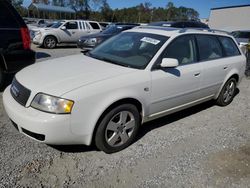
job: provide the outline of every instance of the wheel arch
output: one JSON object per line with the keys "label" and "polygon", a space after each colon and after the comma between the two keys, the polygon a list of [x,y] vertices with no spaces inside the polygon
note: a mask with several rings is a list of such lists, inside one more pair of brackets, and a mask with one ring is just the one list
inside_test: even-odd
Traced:
{"label": "wheel arch", "polygon": [[140,120],[142,123],[143,117],[144,112],[142,103],[137,99],[133,98],[122,98],[124,99],[120,99],[114,102],[107,107],[101,114],[95,124],[95,126],[92,134],[91,143],[93,143],[96,133],[98,126],[98,125],[100,122],[109,111],[118,106],[124,104],[131,104],[135,105],[140,115]]}
{"label": "wheel arch", "polygon": [[228,75],[224,80],[223,83],[220,88],[218,92],[215,96],[215,100],[216,99],[219,97],[219,93],[220,94],[222,89],[225,84],[229,79],[234,78],[236,79],[236,83],[238,84],[240,80],[240,77],[238,72],[236,71],[234,71],[229,74]]}
{"label": "wheel arch", "polygon": [[43,38],[43,42],[44,44],[44,40],[48,37],[54,37],[55,38],[57,43],[59,43],[60,42],[57,36],[53,34],[46,34]]}

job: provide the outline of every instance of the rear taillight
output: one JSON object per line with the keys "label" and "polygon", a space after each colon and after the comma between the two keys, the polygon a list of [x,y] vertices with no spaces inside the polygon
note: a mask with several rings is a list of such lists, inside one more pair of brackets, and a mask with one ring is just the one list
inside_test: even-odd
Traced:
{"label": "rear taillight", "polygon": [[25,49],[30,49],[30,44],[31,40],[30,42],[30,37],[28,28],[21,28],[21,33],[23,45],[24,50]]}

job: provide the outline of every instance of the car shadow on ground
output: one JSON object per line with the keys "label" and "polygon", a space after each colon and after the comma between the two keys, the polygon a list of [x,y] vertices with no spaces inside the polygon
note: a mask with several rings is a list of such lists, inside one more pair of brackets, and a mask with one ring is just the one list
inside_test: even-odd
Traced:
{"label": "car shadow on ground", "polygon": [[[185,109],[163,117],[146,123],[141,127],[138,134],[135,142],[137,142],[139,140],[149,132],[155,129],[159,128],[163,126],[167,126],[167,125],[177,121],[200,112],[212,107],[216,105],[214,100],[210,100],[210,101],[194,106],[190,108]],[[239,94],[240,90],[237,88],[236,90],[235,97]]]}
{"label": "car shadow on ground", "polygon": [[[206,102],[187,109],[177,112],[149,122],[144,124],[140,127],[139,132],[136,138],[135,142],[139,141],[142,138],[149,132],[153,130],[161,127],[166,126],[174,122],[189,116],[193,115],[209,108],[217,104],[212,100],[207,102]],[[68,145],[66,146],[60,145],[61,146],[49,145],[53,148],[66,153],[77,153],[94,151],[98,151],[98,149],[92,144],[91,146],[79,145]],[[236,94],[234,95],[239,95],[239,90],[237,87]]]}
{"label": "car shadow on ground", "polygon": [[36,52],[36,59],[39,59],[51,57],[51,55],[47,53],[41,52]]}
{"label": "car shadow on ground", "polygon": [[84,145],[47,145],[61,152],[70,153],[80,153],[85,152],[98,151],[98,149],[93,145],[88,146]]}

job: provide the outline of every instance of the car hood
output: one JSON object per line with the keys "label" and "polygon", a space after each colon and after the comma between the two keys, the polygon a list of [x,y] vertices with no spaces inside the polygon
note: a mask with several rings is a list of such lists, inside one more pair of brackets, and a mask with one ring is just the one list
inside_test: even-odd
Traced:
{"label": "car hood", "polygon": [[114,78],[126,74],[128,74],[139,70],[120,66],[105,62],[86,56],[82,54],[64,57],[37,63],[25,68],[16,74],[16,79],[24,86],[29,89],[33,92],[43,92],[48,94],[57,96],[61,96],[66,93],[83,86],[106,80],[107,79]]}

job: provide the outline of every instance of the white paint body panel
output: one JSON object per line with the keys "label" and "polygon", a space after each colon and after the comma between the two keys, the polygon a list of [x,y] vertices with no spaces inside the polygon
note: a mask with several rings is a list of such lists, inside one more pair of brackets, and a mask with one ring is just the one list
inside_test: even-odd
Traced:
{"label": "white paint body panel", "polygon": [[[94,130],[98,120],[104,111],[112,104],[122,99],[132,98],[140,102],[142,109],[142,123],[162,116],[217,97],[223,85],[231,76],[235,74],[239,76],[239,83],[244,74],[245,66],[245,58],[243,54],[233,57],[223,58],[216,60],[204,62],[199,62],[183,66],[161,70],[151,70],[156,60],[168,44],[177,36],[185,34],[174,31],[169,31],[146,29],[137,29],[126,32],[146,32],[169,36],[169,39],[156,54],[146,68],[143,70],[134,69],[108,63],[85,56],[82,54],[55,59],[35,64],[28,67],[16,74],[16,79],[23,85],[32,91],[25,108],[14,100],[10,93],[10,87],[6,88],[3,97],[4,105],[7,113],[12,120],[18,125],[19,129],[24,128],[33,132],[46,135],[44,143],[55,144],[84,144],[89,145],[92,140]],[[35,95],[40,92],[68,99],[75,101],[71,115],[59,115],[51,114],[33,109],[30,105]],[[205,33],[200,31],[195,31],[192,33]]]}

